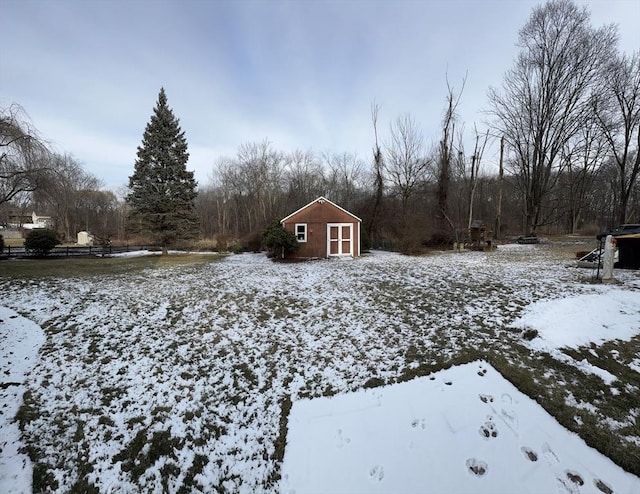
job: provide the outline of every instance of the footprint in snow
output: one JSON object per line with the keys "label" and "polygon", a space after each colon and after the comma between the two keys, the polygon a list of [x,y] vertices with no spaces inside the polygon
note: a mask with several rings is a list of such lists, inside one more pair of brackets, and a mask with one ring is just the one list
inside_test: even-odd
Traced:
{"label": "footprint in snow", "polygon": [[422,419],[415,419],[411,421],[411,427],[415,429],[419,428],[425,431],[426,427],[426,421],[423,417]]}
{"label": "footprint in snow", "polygon": [[479,394],[479,397],[482,402],[487,403],[491,403],[495,400],[494,399],[492,395],[480,394]]}
{"label": "footprint in snow", "polygon": [[597,489],[606,494],[613,494],[613,488],[609,485],[603,481],[599,479],[594,479],[594,484]]}
{"label": "footprint in snow", "polygon": [[338,438],[338,442],[337,447],[340,448],[344,447],[344,446],[349,444],[351,442],[350,438],[347,437],[343,435],[342,429],[338,429],[337,434]]}
{"label": "footprint in snow", "polygon": [[487,473],[488,469],[488,465],[486,462],[479,460],[475,458],[471,458],[466,461],[466,466],[469,471],[473,474],[478,477],[482,477]]}
{"label": "footprint in snow", "polygon": [[487,371],[488,370],[481,367],[480,367],[477,373],[480,377],[484,377],[486,375]]}
{"label": "footprint in snow", "polygon": [[538,456],[536,452],[530,448],[528,447],[523,446],[522,448],[521,446],[521,450],[525,456],[529,461],[535,462],[538,460]]}
{"label": "footprint in snow", "polygon": [[514,410],[507,410],[503,407],[501,410],[501,415],[507,424],[514,432],[518,428],[519,422],[517,414]]}
{"label": "footprint in snow", "polygon": [[549,444],[545,442],[542,446],[542,448],[543,454],[550,465],[561,462],[557,456],[553,451],[549,445]]}
{"label": "footprint in snow", "polygon": [[556,482],[558,490],[558,494],[579,494],[579,490],[578,486],[566,479],[556,478]]}
{"label": "footprint in snow", "polygon": [[382,466],[380,465],[376,465],[370,469],[369,473],[369,477],[373,480],[379,482],[383,480],[384,476],[384,470]]}
{"label": "footprint in snow", "polygon": [[570,470],[565,471],[567,479],[571,481],[572,483],[578,485],[578,486],[582,486],[584,485],[584,481],[582,477],[578,472]]}
{"label": "footprint in snow", "polygon": [[480,427],[479,432],[482,437],[486,439],[496,438],[498,435],[498,431],[494,422],[491,417],[488,417],[488,420]]}

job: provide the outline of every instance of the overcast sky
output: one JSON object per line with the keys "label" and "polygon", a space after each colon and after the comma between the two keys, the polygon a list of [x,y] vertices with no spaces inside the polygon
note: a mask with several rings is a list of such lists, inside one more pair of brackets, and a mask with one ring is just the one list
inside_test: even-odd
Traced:
{"label": "overcast sky", "polygon": [[[70,153],[113,191],[128,183],[144,130],[163,85],[169,102],[185,132],[191,157],[187,166],[202,186],[208,183],[214,165],[221,156],[233,156],[241,143],[270,140],[276,150],[353,153],[370,162],[373,139],[370,110],[374,99],[380,106],[379,125],[383,140],[388,133],[389,124],[401,114],[412,113],[428,141],[436,141],[446,95],[446,76],[454,89],[459,89],[464,75],[469,74],[459,110],[469,132],[476,121],[482,127],[488,86],[498,86],[516,56],[517,34],[538,1],[522,0],[350,0],[336,1],[292,0],[288,1],[124,0],[2,0],[0,22],[4,42],[0,54],[0,108],[15,102],[22,105],[43,137],[59,152]],[[614,23],[619,26],[620,49],[629,53],[640,48],[640,2],[636,0],[576,0],[591,9],[593,26]]]}

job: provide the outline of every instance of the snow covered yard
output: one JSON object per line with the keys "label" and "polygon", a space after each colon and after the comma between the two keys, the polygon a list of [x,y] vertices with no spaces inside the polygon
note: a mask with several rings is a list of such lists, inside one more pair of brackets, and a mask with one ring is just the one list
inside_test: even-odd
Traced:
{"label": "snow covered yard", "polygon": [[[357,260],[275,265],[263,255],[237,255],[208,263],[186,264],[83,277],[0,278],[4,305],[39,324],[47,335],[37,363],[28,374],[24,403],[18,414],[26,448],[33,460],[35,489],[62,492],[136,492],[140,490],[179,492],[275,492],[287,486],[280,477],[291,403],[410,380],[451,366],[481,359],[538,402],[560,422],[628,470],[640,474],[640,280],[635,272],[615,272],[624,284],[612,287],[590,283],[591,272],[564,267],[571,257],[547,245],[526,246],[507,245],[492,253],[447,253],[417,258],[379,252]],[[585,307],[595,315],[605,301],[626,300],[593,327],[574,332],[577,323],[589,326],[592,322],[561,317],[555,325],[536,319],[549,307],[536,303],[567,298],[590,301]],[[537,330],[539,336],[528,341],[526,328]],[[554,339],[554,334],[575,334],[567,340]],[[608,333],[603,324],[617,327]]]}

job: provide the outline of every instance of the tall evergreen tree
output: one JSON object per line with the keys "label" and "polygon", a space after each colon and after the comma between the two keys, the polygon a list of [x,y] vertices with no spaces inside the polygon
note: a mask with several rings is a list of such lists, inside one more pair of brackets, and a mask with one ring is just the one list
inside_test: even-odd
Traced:
{"label": "tall evergreen tree", "polygon": [[167,106],[167,99],[163,88],[161,88],[156,106],[143,134],[142,145],[138,147],[134,173],[129,179],[129,192],[127,199],[130,206],[129,229],[133,232],[146,234],[162,245],[164,254],[169,246],[179,239],[194,238],[200,230],[195,208],[196,184],[192,171],[187,171],[186,164],[188,160],[187,141],[172,110]]}

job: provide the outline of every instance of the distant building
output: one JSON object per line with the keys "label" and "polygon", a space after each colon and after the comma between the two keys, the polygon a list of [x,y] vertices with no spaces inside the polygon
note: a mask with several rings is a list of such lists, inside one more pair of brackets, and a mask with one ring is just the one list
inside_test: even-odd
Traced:
{"label": "distant building", "polygon": [[77,233],[77,244],[79,245],[88,246],[92,246],[94,241],[94,237],[93,236],[90,232],[86,231],[81,231]]}
{"label": "distant building", "polygon": [[292,258],[304,258],[359,257],[361,252],[360,245],[361,219],[322,196],[284,218],[281,223],[285,229],[294,233],[299,243],[299,249],[286,256]]}
{"label": "distant building", "polygon": [[50,228],[52,225],[52,218],[49,216],[40,216],[33,212],[31,216],[32,219],[31,228]]}
{"label": "distant building", "polygon": [[51,216],[40,216],[33,212],[30,216],[13,211],[8,213],[7,222],[7,227],[12,228],[37,229],[42,228],[51,228],[53,223]]}

